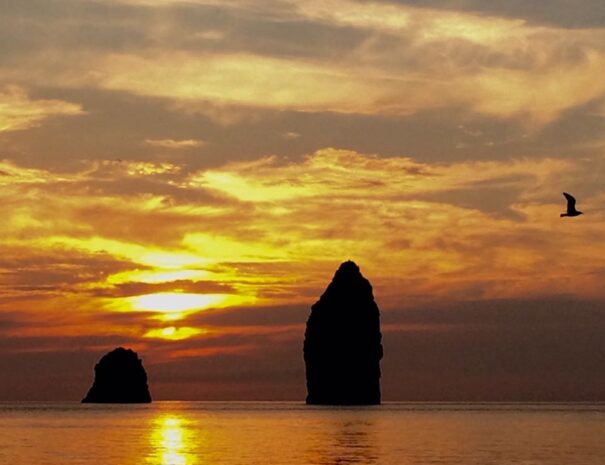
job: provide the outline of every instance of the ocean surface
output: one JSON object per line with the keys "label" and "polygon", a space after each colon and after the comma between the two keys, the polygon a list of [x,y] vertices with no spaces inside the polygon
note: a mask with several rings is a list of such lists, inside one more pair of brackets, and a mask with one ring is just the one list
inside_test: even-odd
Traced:
{"label": "ocean surface", "polygon": [[378,407],[341,408],[325,407],[308,407],[301,403],[255,403],[157,402],[150,405],[126,406],[83,405],[76,403],[0,403],[0,465],[101,465],[290,464],[312,465],[377,464],[550,465],[605,465],[605,404],[504,404],[388,403]]}

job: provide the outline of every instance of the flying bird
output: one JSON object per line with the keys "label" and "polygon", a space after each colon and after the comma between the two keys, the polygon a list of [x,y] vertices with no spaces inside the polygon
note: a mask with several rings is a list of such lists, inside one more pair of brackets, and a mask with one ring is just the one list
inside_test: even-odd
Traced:
{"label": "flying bird", "polygon": [[569,194],[564,192],[563,194],[567,201],[567,211],[566,213],[562,213],[561,212],[560,217],[574,217],[583,214],[583,212],[576,210],[576,200],[573,196]]}

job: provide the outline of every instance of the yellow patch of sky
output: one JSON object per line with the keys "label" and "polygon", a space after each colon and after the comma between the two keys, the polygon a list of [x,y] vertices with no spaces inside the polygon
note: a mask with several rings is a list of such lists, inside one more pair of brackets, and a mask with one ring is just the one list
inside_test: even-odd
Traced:
{"label": "yellow patch of sky", "polygon": [[116,273],[108,276],[104,283],[111,285],[122,284],[132,282],[137,282],[151,284],[178,281],[182,280],[197,281],[204,279],[208,279],[211,275],[210,271],[202,270],[190,270],[186,269],[166,270],[156,269],[158,270],[132,270]]}
{"label": "yellow patch of sky", "polygon": [[[345,111],[363,111],[364,104],[381,97],[384,93],[378,88],[371,89],[358,79],[352,79],[348,70],[303,61],[282,59],[249,54],[210,54],[204,55],[181,52],[173,52],[152,56],[113,54],[105,58],[100,82],[102,87],[115,90],[125,90],[138,94],[175,98],[187,100],[210,100],[217,103],[271,107],[289,108],[298,110],[341,109]],[[360,98],[351,99],[352,94]]]}
{"label": "yellow patch of sky", "polygon": [[257,201],[261,201],[269,197],[274,201],[298,198],[304,195],[317,195],[312,186],[291,183],[274,185],[272,181],[265,182],[261,179],[247,179],[239,177],[227,172],[211,171],[203,174],[199,180],[201,186],[205,185],[224,192],[239,199],[253,202]]}
{"label": "yellow patch of sky", "polygon": [[499,18],[457,13],[437,13],[433,10],[422,12],[422,18],[428,23],[421,33],[421,38],[428,41],[439,40],[458,39],[480,44],[499,44],[508,40],[526,39],[532,29],[526,27],[524,20],[514,20]]}
{"label": "yellow patch of sky", "polygon": [[[381,158],[375,155],[368,155],[346,150],[322,149],[307,157],[302,162],[284,164],[274,158],[266,159],[264,163],[257,163],[252,170],[247,163],[234,163],[215,170],[204,172],[201,176],[193,175],[199,184],[243,201],[276,203],[292,210],[294,201],[314,201],[311,197],[321,200],[331,193],[331,202],[347,194],[352,195],[347,201],[379,199],[404,193],[435,193],[469,185],[469,180],[497,178],[504,176],[526,176],[530,173],[540,179],[557,172],[563,172],[569,168],[569,161],[552,159],[528,160],[517,160],[505,163],[481,161],[434,165],[422,164],[405,157]],[[406,202],[406,208],[413,207],[414,202]],[[426,203],[416,202],[417,207],[425,207]],[[364,189],[363,196],[358,195],[360,189]]]}
{"label": "yellow patch of sky", "polygon": [[[102,294],[85,305],[96,305],[109,311],[149,312],[151,318],[164,322],[182,320],[193,313],[232,306],[309,302],[308,290],[322,287],[316,276],[329,277],[339,262],[352,257],[378,285],[402,274],[417,276],[418,282],[405,295],[421,295],[424,291],[446,299],[449,293],[464,295],[465,289],[472,285],[467,276],[490,282],[510,275],[516,266],[532,277],[542,257],[556,254],[560,263],[584,263],[589,256],[593,267],[605,260],[586,247],[559,247],[566,238],[536,247],[522,240],[529,227],[509,219],[491,216],[477,209],[449,203],[449,195],[431,200],[429,196],[452,191],[476,189],[477,184],[496,187],[502,182],[523,192],[512,209],[533,219],[530,233],[549,235],[561,225],[554,205],[555,215],[545,211],[542,199],[560,195],[553,180],[570,174],[570,161],[545,159],[504,162],[464,162],[445,165],[427,165],[402,157],[387,158],[327,148],[293,164],[274,158],[229,165],[179,177],[184,186],[214,190],[246,203],[250,215],[240,215],[237,228],[233,228],[233,217],[243,206],[237,201],[217,205],[211,231],[190,232],[166,245],[114,238],[55,235],[51,225],[46,235],[32,239],[23,235],[15,236],[14,225],[4,225],[7,239],[2,246],[27,245],[33,250],[87,257],[99,253],[132,263],[132,270],[89,276],[75,290],[108,289],[130,283],[162,284],[161,292],[122,297],[107,297]],[[485,295],[496,297],[543,288],[546,281],[526,277],[508,291],[491,284]],[[176,281],[198,282],[203,280],[231,286],[227,292],[194,293]],[[517,244],[503,241],[498,250],[485,246],[493,235],[516,237],[521,237]],[[557,284],[563,290],[575,285],[562,276],[549,275],[548,285]],[[596,234],[600,227],[596,219],[582,218],[585,234]],[[191,332],[174,328],[173,339],[191,337]],[[133,199],[131,208],[148,208],[145,199]],[[164,327],[150,330],[148,337],[161,337]],[[252,198],[237,186],[254,186]],[[81,198],[76,196],[65,209],[75,208]],[[282,214],[276,217],[265,205],[280,209]],[[298,186],[313,186],[313,195]],[[39,220],[34,209],[30,221]],[[24,206],[35,200],[24,198]],[[329,208],[330,215],[318,214]],[[44,172],[33,175],[45,179]]]}
{"label": "yellow patch of sky", "polygon": [[208,264],[209,260],[199,255],[182,251],[174,250],[164,250],[151,248],[136,244],[123,241],[98,237],[80,238],[61,236],[55,236],[45,239],[47,243],[59,247],[66,247],[83,250],[88,252],[97,253],[103,252],[111,254],[113,256],[130,260],[138,264],[166,270],[172,270],[185,268],[202,267]]}
{"label": "yellow patch of sky", "polygon": [[205,142],[201,140],[193,139],[185,139],[181,140],[169,139],[145,139],[145,144],[155,147],[174,150],[178,150],[192,148],[198,148],[204,146]]}
{"label": "yellow patch of sky", "polygon": [[[172,322],[182,320],[193,314],[210,309],[217,309],[245,305],[254,305],[258,303],[258,299],[253,295],[235,294],[209,294],[177,292],[162,292],[126,297],[119,297],[103,298],[100,302],[105,310],[115,312],[143,312],[153,314],[152,319],[164,322]],[[174,334],[184,339],[194,334],[189,330],[184,330]],[[159,332],[153,332],[157,336]]]}
{"label": "yellow patch of sky", "polygon": [[195,250],[207,260],[217,263],[224,262],[241,262],[274,261],[284,257],[283,253],[264,243],[261,238],[257,239],[253,238],[243,241],[237,238],[231,238],[227,236],[213,235],[202,233],[191,233],[185,235],[182,242],[184,246],[191,250]]}
{"label": "yellow patch of sky", "polygon": [[409,10],[396,5],[376,2],[367,2],[361,3],[339,0],[291,0],[299,15],[318,20],[323,20],[349,26],[397,31],[407,29],[410,25],[410,14]]}
{"label": "yellow patch of sky", "polygon": [[130,305],[133,310],[148,310],[166,313],[182,313],[186,311],[201,310],[224,303],[229,299],[229,295],[217,294],[203,294],[172,292],[156,293],[124,298]]}
{"label": "yellow patch of sky", "polygon": [[0,132],[27,129],[38,125],[44,120],[52,116],[66,116],[80,115],[85,114],[80,105],[58,100],[31,99],[25,90],[16,86],[9,86],[0,91]]}
{"label": "yellow patch of sky", "polygon": [[190,338],[201,334],[205,334],[209,331],[201,328],[199,328],[170,326],[162,328],[154,329],[147,331],[144,335],[144,337],[154,339],[161,339],[178,341]]}
{"label": "yellow patch of sky", "polygon": [[47,171],[33,168],[27,168],[19,166],[12,162],[5,160],[0,160],[0,171],[5,174],[0,177],[0,186],[5,186],[25,184],[44,184],[50,179],[63,181],[68,179],[60,175],[52,174]]}
{"label": "yellow patch of sky", "polygon": [[124,164],[129,175],[146,176],[167,173],[174,173],[179,171],[180,167],[176,165],[169,163],[162,163],[140,162],[126,162]]}
{"label": "yellow patch of sky", "polygon": [[581,63],[568,67],[553,67],[528,73],[524,70],[504,69],[486,69],[472,81],[472,91],[469,86],[468,92],[481,92],[485,97],[477,100],[474,105],[476,110],[482,113],[495,115],[508,116],[525,113],[529,114],[535,122],[543,124],[552,121],[573,102],[573,105],[580,105],[591,100],[605,92],[605,82],[593,77],[605,73],[605,62],[602,52],[588,51]]}
{"label": "yellow patch of sky", "polygon": [[[213,252],[205,255],[203,249],[192,253],[183,251],[151,250],[143,246],[115,240],[109,240],[97,237],[86,240],[66,237],[49,239],[46,243],[96,253],[102,252],[117,257],[126,258],[140,265],[150,266],[151,270],[131,270],[113,274],[100,282],[89,282],[81,286],[82,289],[111,288],[115,285],[140,282],[151,284],[166,283],[185,280],[195,282],[201,279],[211,279],[218,282],[223,282],[220,275],[199,269],[186,269],[193,266],[198,267],[223,260],[243,258],[237,253],[246,248],[240,243],[219,238],[209,243],[205,242],[202,235],[191,235],[184,242],[187,247],[201,246],[202,242],[208,245],[207,250]],[[245,304],[254,304],[257,300],[249,285],[244,291],[241,287],[236,294],[214,294],[185,292],[176,288],[171,292],[153,293],[128,297],[105,298],[105,308],[114,311],[150,311],[158,314],[160,319],[167,321],[179,320],[190,314],[212,308],[220,308]],[[179,338],[185,338],[190,332],[182,331],[178,333]],[[230,247],[234,247],[230,255],[224,255]]]}

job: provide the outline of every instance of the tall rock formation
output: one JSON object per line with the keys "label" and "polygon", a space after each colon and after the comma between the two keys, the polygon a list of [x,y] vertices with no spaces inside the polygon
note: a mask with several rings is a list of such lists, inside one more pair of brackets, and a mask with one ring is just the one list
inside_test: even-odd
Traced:
{"label": "tall rock formation", "polygon": [[379,310],[374,300],[371,284],[362,275],[357,265],[350,260],[341,265],[318,302],[312,306],[305,333],[304,350],[308,394],[306,400],[308,404],[341,405],[363,405],[380,404],[380,361],[383,355],[381,340]]}
{"label": "tall rock formation", "polygon": [[104,355],[94,368],[95,376],[93,384],[82,403],[151,403],[151,398],[147,383],[147,375],[141,361],[136,352],[120,347]]}

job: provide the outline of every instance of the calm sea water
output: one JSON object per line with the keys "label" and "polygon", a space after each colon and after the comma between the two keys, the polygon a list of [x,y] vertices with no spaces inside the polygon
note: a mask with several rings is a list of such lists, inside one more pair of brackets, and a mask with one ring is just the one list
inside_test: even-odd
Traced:
{"label": "calm sea water", "polygon": [[382,464],[547,465],[605,465],[605,404],[420,404],[397,403],[367,408],[333,408],[309,407],[299,403],[237,403],[157,402],[151,405],[135,406],[101,406],[70,403],[0,403],[0,464],[21,465],[106,465],[299,464],[303,465]]}

